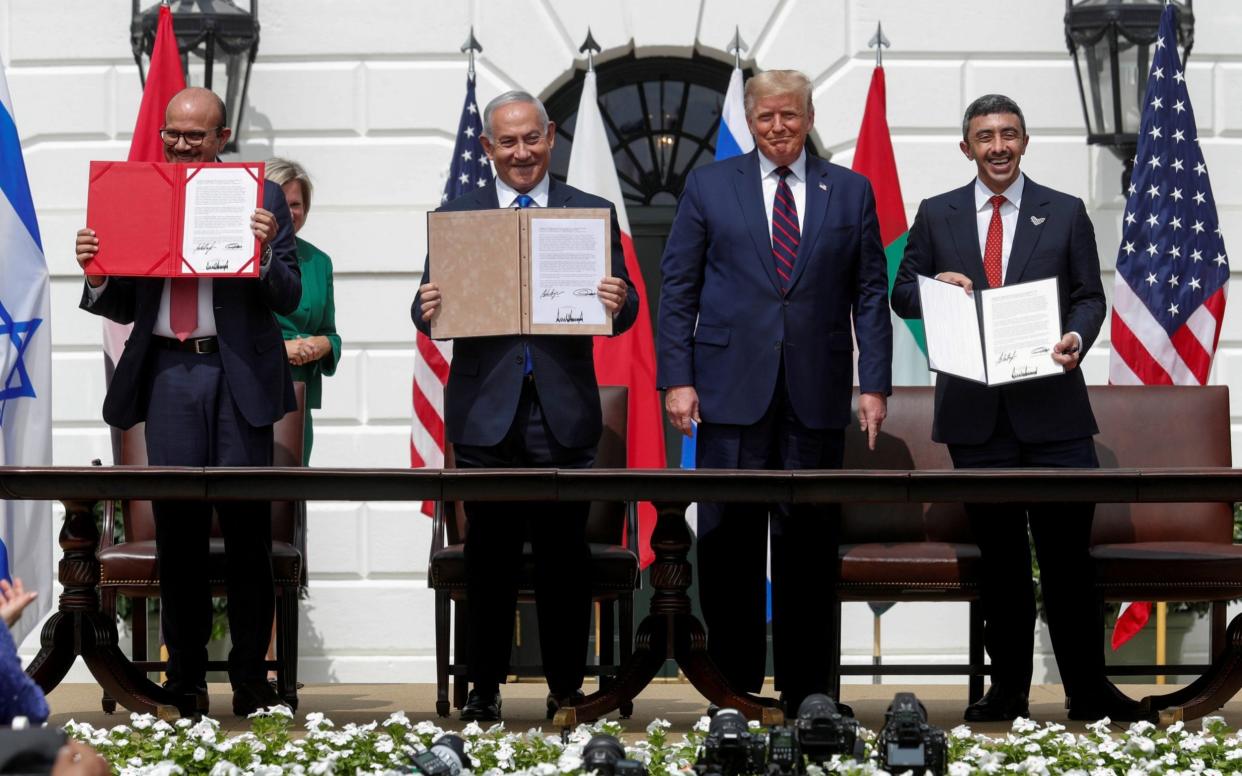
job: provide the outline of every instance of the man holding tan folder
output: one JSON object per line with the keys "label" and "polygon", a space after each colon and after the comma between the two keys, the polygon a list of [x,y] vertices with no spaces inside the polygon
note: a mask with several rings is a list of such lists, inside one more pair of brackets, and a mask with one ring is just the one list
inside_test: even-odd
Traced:
{"label": "man holding tan folder", "polygon": [[[469,677],[472,687],[461,713],[462,720],[492,721],[500,718],[500,685],[507,675],[523,541],[529,536],[535,555],[535,587],[542,660],[549,688],[548,711],[575,703],[582,695],[590,617],[589,553],[585,538],[588,503],[467,502],[470,527],[465,548],[469,603]],[[602,424],[591,337],[583,335],[513,335],[456,338],[445,399],[445,432],[459,468],[530,467],[585,468],[592,466]],[[504,208],[605,208],[611,212],[611,271],[592,291],[611,319],[614,335],[630,328],[638,313],[638,296],[626,272],[615,210],[610,202],[551,179],[548,170],[555,129],[542,104],[529,94],[512,90],[493,99],[484,109],[482,143],[496,170],[495,181],[441,207],[437,213]],[[439,311],[457,305],[478,305],[478,299],[454,298],[431,280],[435,256],[429,256],[410,315],[421,332],[433,336],[432,323]]]}

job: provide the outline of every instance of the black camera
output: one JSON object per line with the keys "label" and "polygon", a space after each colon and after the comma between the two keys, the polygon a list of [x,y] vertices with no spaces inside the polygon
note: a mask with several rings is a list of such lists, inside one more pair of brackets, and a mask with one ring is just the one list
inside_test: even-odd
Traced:
{"label": "black camera", "polygon": [[891,772],[899,772],[909,769],[920,771],[929,770],[937,776],[946,773],[948,750],[946,737],[943,731],[928,724],[926,709],[913,693],[897,693],[885,713],[885,724],[877,739],[877,749],[882,767]]}
{"label": "black camera", "polygon": [[694,768],[698,776],[738,776],[765,772],[767,762],[767,734],[761,730],[751,731],[746,720],[740,712],[734,709],[720,709],[712,719]]}
{"label": "black camera", "polygon": [[646,776],[646,768],[640,761],[626,758],[623,746],[615,737],[605,734],[597,734],[590,739],[583,749],[582,754],[583,763],[581,769],[584,772],[594,771],[598,776]]}
{"label": "black camera", "polygon": [[465,754],[465,741],[455,734],[446,734],[435,740],[429,749],[414,756],[413,761],[415,772],[430,776],[457,776],[464,769],[469,769],[469,763]]}
{"label": "black camera", "polygon": [[858,738],[858,723],[853,717],[842,713],[833,699],[826,694],[816,693],[806,697],[799,706],[794,726],[801,754],[811,763],[821,764],[827,762],[834,755],[840,755],[861,760],[864,753],[864,742]]}
{"label": "black camera", "polygon": [[777,726],[769,729],[767,745],[767,766],[765,772],[767,776],[784,776],[804,772],[804,763],[795,728],[787,726]]}

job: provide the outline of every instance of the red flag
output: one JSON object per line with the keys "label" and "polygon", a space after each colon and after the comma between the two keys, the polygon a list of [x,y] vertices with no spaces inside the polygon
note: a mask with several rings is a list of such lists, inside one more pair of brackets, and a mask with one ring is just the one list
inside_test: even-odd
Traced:
{"label": "red flag", "polygon": [[[596,337],[594,348],[596,374],[599,384],[628,385],[627,468],[665,468],[664,427],[659,397],[655,383],[655,361],[653,335],[644,281],[636,256],[613,157],[597,102],[597,90],[594,71],[587,71],[577,117],[567,177],[568,184],[610,200],[616,208],[627,272],[639,295],[640,304],[636,322],[626,333],[613,337]],[[655,509],[649,502],[639,504],[639,533],[640,567],[646,567],[655,558],[649,542],[656,522]]]}
{"label": "red flag", "polygon": [[[160,8],[156,36],[145,85],[128,156],[128,161],[164,162],[163,144],[158,133],[164,122],[166,107],[171,98],[186,86],[173,28],[171,10],[165,2]],[[103,346],[105,358],[106,381],[110,383],[111,374],[128,338],[131,327],[103,319]]]}
{"label": "red flag", "polygon": [[1151,602],[1131,602],[1124,605],[1116,621],[1111,640],[1111,646],[1114,651],[1131,638],[1143,628],[1149,619],[1152,606]]}
{"label": "red flag", "polygon": [[886,82],[883,68],[877,66],[873,72],[851,169],[866,176],[871,182],[875,197],[882,244],[887,247],[908,230],[907,221],[886,114]]}

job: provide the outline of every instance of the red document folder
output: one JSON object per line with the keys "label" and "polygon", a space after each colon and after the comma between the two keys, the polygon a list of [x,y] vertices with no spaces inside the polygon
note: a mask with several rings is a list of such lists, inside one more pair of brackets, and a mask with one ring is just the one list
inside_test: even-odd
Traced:
{"label": "red document folder", "polygon": [[99,238],[99,252],[85,267],[86,273],[99,275],[172,277],[199,276],[255,277],[259,274],[260,243],[255,237],[249,261],[234,271],[196,271],[182,252],[186,184],[205,168],[244,168],[258,182],[255,208],[263,206],[264,163],[209,163],[199,164],[91,161],[86,224]]}

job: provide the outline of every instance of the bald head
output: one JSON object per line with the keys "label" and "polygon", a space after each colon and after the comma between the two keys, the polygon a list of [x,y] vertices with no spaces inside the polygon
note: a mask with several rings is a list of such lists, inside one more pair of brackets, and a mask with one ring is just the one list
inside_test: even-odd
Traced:
{"label": "bald head", "polygon": [[226,108],[220,97],[210,90],[198,87],[190,87],[179,92],[168,102],[162,134],[166,161],[187,163],[200,162],[213,162],[219,155],[231,133],[226,124]]}

